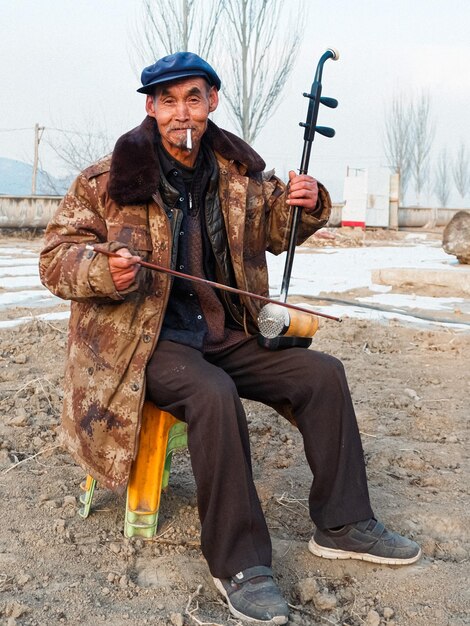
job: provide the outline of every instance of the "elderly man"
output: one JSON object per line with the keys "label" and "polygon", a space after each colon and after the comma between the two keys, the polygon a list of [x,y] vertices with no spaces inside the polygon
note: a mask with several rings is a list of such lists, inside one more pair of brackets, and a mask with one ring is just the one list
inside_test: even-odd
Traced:
{"label": "elderly man", "polygon": [[[76,179],[48,227],[39,266],[43,283],[58,296],[72,300],[63,418],[63,440],[80,464],[99,481],[118,491],[125,488],[138,440],[141,409],[145,397],[187,423],[189,451],[196,483],[201,529],[201,546],[218,590],[226,597],[231,611],[237,618],[281,624],[288,620],[288,608],[272,578],[270,537],[252,478],[248,428],[241,397],[267,403],[295,422],[303,437],[307,460],[314,476],[310,494],[310,514],[316,528],[308,549],[325,558],[355,558],[379,563],[404,564],[418,560],[421,551],[416,543],[389,531],[375,519],[369,501],[362,447],[342,363],[330,356],[300,347],[271,352],[256,342],[257,301],[151,271],[138,265],[142,259],[264,295],[269,294],[265,252],[282,253],[288,240],[289,205],[303,207],[298,244],[326,223],[331,209],[327,191],[311,177],[290,172],[288,187],[272,174],[264,174],[265,163],[256,152],[238,137],[219,128],[207,118],[218,107],[220,80],[213,68],[197,55],[183,51],[163,58],[143,71],[141,92],[146,94],[146,120],[119,139],[112,155],[89,167]],[[85,246],[91,242],[118,255],[110,258]]]}

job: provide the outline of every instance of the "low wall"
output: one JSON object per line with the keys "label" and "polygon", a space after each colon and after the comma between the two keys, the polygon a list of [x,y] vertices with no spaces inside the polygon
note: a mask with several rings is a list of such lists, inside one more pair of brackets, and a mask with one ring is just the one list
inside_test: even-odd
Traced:
{"label": "low wall", "polygon": [[[398,207],[398,227],[411,228],[445,226],[458,211],[465,210],[470,211],[470,209],[442,208],[427,207]],[[341,219],[343,203],[333,203],[332,210],[328,226],[335,227],[341,226]]]}
{"label": "low wall", "polygon": [[0,195],[0,228],[45,228],[59,204],[61,200],[61,196],[4,196]]}
{"label": "low wall", "polygon": [[[59,204],[62,198],[61,196],[14,196],[0,195],[0,228],[45,228]],[[445,226],[456,213],[463,209],[443,208],[409,207],[398,207],[398,227]],[[332,227],[341,227],[341,220],[343,203],[333,203],[331,215],[328,225]]]}
{"label": "low wall", "polygon": [[446,226],[447,224],[457,212],[465,209],[426,207],[399,207],[398,214],[398,225],[403,227]]}

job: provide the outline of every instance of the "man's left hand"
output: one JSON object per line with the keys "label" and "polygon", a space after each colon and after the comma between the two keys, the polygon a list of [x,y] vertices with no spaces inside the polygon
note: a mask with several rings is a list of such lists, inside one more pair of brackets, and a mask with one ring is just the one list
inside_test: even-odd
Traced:
{"label": "man's left hand", "polygon": [[318,188],[317,181],[312,177],[308,175],[297,175],[292,169],[289,173],[289,191],[287,203],[293,206],[297,206],[301,207],[308,213],[312,212],[316,207],[318,196]]}

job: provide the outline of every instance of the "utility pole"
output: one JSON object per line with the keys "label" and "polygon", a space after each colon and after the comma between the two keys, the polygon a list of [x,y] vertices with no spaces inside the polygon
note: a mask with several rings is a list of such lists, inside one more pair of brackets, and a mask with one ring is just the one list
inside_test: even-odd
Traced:
{"label": "utility pole", "polygon": [[44,126],[40,126],[36,122],[34,129],[34,155],[32,175],[32,195],[36,195],[36,185],[38,165],[38,150],[40,141],[42,137],[43,132],[45,128]]}

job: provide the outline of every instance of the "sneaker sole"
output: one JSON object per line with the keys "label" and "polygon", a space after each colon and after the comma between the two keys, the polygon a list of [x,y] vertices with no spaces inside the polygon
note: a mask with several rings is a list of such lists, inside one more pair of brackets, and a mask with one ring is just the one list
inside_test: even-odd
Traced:
{"label": "sneaker sole", "polygon": [[285,616],[276,616],[268,620],[260,620],[246,615],[242,613],[235,608],[230,601],[229,597],[221,581],[217,578],[213,578],[214,583],[216,587],[219,592],[225,599],[228,605],[230,612],[236,617],[245,621],[249,622],[253,624],[258,624],[266,626],[273,625],[279,625],[286,624],[289,618]]}
{"label": "sneaker sole", "polygon": [[421,548],[415,556],[405,559],[401,558],[385,557],[378,556],[367,553],[362,553],[337,549],[329,548],[320,545],[315,542],[314,538],[311,538],[308,545],[309,551],[315,555],[323,558],[332,559],[355,559],[379,564],[398,565],[407,565],[416,562],[421,556]]}

